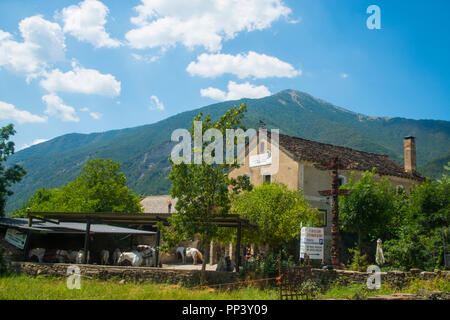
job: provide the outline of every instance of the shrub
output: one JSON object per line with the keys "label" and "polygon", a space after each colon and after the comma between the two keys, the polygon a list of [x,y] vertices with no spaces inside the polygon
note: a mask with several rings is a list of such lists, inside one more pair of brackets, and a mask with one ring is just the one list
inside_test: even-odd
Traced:
{"label": "shrub", "polygon": [[302,283],[300,287],[300,290],[303,295],[304,293],[305,298],[308,300],[314,299],[315,298],[319,295],[320,291],[320,287],[312,280],[310,279],[308,279]]}
{"label": "shrub", "polygon": [[3,275],[7,273],[7,264],[5,256],[5,251],[1,246],[0,248],[0,275]]}
{"label": "shrub", "polygon": [[350,269],[356,271],[366,271],[368,266],[369,266],[368,260],[369,258],[367,254],[361,254],[358,246],[356,246],[356,247],[352,249],[350,247],[349,251],[352,257],[351,263],[350,265]]}

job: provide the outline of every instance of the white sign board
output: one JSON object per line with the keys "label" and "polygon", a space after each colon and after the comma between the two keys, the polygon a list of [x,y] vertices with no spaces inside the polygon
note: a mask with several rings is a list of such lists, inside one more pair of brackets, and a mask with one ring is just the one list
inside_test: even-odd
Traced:
{"label": "white sign board", "polygon": [[305,253],[309,256],[310,259],[319,259],[323,260],[324,242],[324,228],[306,227],[302,227],[301,230],[300,253],[300,257],[303,258]]}
{"label": "white sign board", "polygon": [[265,165],[272,164],[272,154],[270,150],[267,150],[265,153],[261,154],[254,155],[250,156],[249,161],[249,166],[252,167],[261,166]]}
{"label": "white sign board", "polygon": [[11,244],[21,249],[24,249],[25,244],[27,236],[26,234],[20,232],[15,229],[8,228],[6,233],[5,236],[5,240]]}

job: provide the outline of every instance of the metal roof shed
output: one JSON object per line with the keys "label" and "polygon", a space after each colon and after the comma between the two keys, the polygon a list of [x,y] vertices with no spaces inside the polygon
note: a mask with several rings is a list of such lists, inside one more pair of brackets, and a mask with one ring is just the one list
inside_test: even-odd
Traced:
{"label": "metal roof shed", "polygon": [[[28,212],[29,224],[33,224],[33,219],[42,219],[49,222],[55,222],[51,219],[62,221],[67,221],[86,222],[86,233],[85,248],[89,245],[88,240],[89,230],[92,222],[106,223],[144,225],[150,225],[155,226],[158,222],[162,222],[164,225],[168,225],[168,218],[172,215],[167,213],[103,213],[59,212]],[[237,251],[236,258],[236,270],[239,271],[240,259],[240,245],[242,230],[244,228],[257,228],[257,226],[251,223],[248,219],[235,215],[230,215],[222,217],[218,216],[205,223],[212,223],[217,225],[220,227],[233,227],[237,228],[237,236],[236,247]],[[160,239],[160,233],[157,227],[156,238],[156,255],[158,258],[158,250]]]}
{"label": "metal roof shed", "polygon": [[[85,252],[89,252],[90,234],[121,234],[144,235],[155,235],[157,232],[140,230],[109,225],[101,224],[91,224],[89,220],[85,222],[66,222],[46,220],[45,218],[31,217],[29,219],[19,218],[0,218],[0,226],[18,229],[26,231],[27,235],[24,247],[24,259],[27,256],[29,247],[29,241],[31,233],[58,234],[85,234],[84,247]],[[32,219],[40,219],[34,221]]]}
{"label": "metal roof shed", "polygon": [[[0,225],[10,227],[26,230],[28,230],[45,233],[85,233],[87,223],[77,222],[60,222],[34,221],[30,227],[29,224],[29,220],[22,218],[0,218]],[[123,234],[146,235],[153,235],[157,232],[147,231],[121,227],[102,224],[91,224],[90,229],[90,233],[95,234]]]}

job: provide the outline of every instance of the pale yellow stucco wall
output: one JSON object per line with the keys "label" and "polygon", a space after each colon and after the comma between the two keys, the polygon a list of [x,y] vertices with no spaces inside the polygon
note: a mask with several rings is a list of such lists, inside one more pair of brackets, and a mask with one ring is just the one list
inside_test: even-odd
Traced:
{"label": "pale yellow stucco wall", "polygon": [[[285,152],[279,152],[279,163],[278,172],[271,176],[271,182],[278,182],[287,185],[289,189],[296,190],[299,188],[299,172],[298,174],[299,163],[291,158]],[[249,167],[249,154],[247,154],[245,158],[245,164],[231,171],[229,175],[231,178],[235,178],[241,175],[249,175],[251,183],[256,186],[263,184],[263,177],[262,172],[263,168],[268,168],[271,166],[269,165],[254,167]],[[265,148],[272,150],[271,144],[265,141]]]}

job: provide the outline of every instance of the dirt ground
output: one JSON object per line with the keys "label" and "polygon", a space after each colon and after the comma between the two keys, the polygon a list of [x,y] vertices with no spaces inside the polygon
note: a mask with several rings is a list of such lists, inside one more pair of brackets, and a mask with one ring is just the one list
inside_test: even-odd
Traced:
{"label": "dirt ground", "polygon": [[[202,266],[202,264],[200,263],[196,265],[191,264],[193,263],[179,264],[180,263],[176,264],[175,263],[173,264],[162,264],[162,266],[163,268],[180,270],[201,270]],[[206,270],[211,271],[216,271],[217,265],[217,264],[212,265],[210,264],[206,264]]]}

